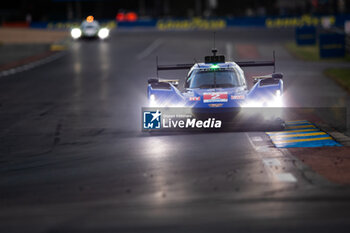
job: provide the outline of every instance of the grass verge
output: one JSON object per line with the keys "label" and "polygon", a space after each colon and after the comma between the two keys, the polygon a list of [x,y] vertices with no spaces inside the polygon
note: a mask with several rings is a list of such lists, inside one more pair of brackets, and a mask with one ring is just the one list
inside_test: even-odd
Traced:
{"label": "grass verge", "polygon": [[287,42],[285,46],[290,53],[294,56],[300,59],[308,61],[318,61],[320,60],[319,55],[319,51],[317,46],[316,45],[312,46],[299,46],[295,44],[297,43],[291,42]]}
{"label": "grass verge", "polygon": [[299,46],[294,42],[289,42],[285,44],[286,49],[295,57],[302,60],[307,61],[330,61],[339,62],[350,61],[350,56],[348,55],[344,58],[337,58],[321,59],[319,55],[319,50],[318,45],[306,46]]}
{"label": "grass verge", "polygon": [[324,71],[325,75],[331,78],[336,82],[350,93],[350,68],[329,68]]}

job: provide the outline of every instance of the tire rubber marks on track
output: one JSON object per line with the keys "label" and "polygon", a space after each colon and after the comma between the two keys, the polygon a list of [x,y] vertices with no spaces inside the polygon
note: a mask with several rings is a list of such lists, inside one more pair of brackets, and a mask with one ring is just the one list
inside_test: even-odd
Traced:
{"label": "tire rubber marks on track", "polygon": [[160,46],[163,42],[163,40],[161,39],[156,39],[156,40],[152,42],[149,46],[137,55],[137,59],[140,60],[142,60],[147,57]]}
{"label": "tire rubber marks on track", "polygon": [[271,153],[274,152],[274,156],[278,156],[280,157],[284,156],[281,152],[273,148],[271,148],[267,145],[263,145],[259,146],[255,145],[254,141],[260,143],[264,140],[261,139],[263,138],[258,136],[250,137],[248,133],[246,133],[248,140],[254,149],[254,150],[258,152],[257,155],[260,157],[265,169],[269,175],[272,179],[277,181],[280,182],[292,183],[297,182],[297,178],[292,174],[287,172],[282,172],[282,168],[283,166],[279,159],[275,157],[271,157]]}
{"label": "tire rubber marks on track", "polygon": [[56,126],[55,132],[54,135],[54,139],[53,146],[56,146],[60,141],[60,137],[62,125],[61,121],[60,120]]}
{"label": "tire rubber marks on track", "polygon": [[282,166],[282,165],[279,159],[273,158],[266,158],[262,160],[264,161],[263,162],[266,167],[272,171],[269,172],[272,172],[276,179],[281,182],[295,182],[298,180],[290,173],[285,173],[283,172],[279,173],[275,173],[272,169],[273,167],[277,168]]}

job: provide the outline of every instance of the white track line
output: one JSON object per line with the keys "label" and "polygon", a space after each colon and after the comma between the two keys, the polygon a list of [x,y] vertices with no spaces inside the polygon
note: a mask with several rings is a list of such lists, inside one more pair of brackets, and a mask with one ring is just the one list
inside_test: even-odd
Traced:
{"label": "white track line", "polygon": [[281,166],[281,164],[279,160],[275,158],[265,158],[267,159],[263,159],[263,163],[267,166]]}
{"label": "white track line", "polygon": [[250,138],[253,140],[251,141],[259,141],[259,142],[264,140],[259,136],[257,136],[255,137]]}
{"label": "white track line", "polygon": [[163,40],[159,38],[154,41],[145,49],[137,55],[137,59],[140,60],[141,60],[147,57],[163,43]]}
{"label": "white track line", "polygon": [[297,179],[290,173],[276,173],[275,175],[278,180],[282,182],[297,182]]}
{"label": "white track line", "polygon": [[[280,168],[282,165],[279,159],[275,158],[267,157],[271,154],[267,152],[271,151],[271,150],[267,145],[261,146],[256,146],[253,141],[254,136],[251,139],[247,132],[246,134],[245,132],[246,137],[247,137],[249,142],[254,149],[254,150],[258,152],[257,154],[263,162],[265,170],[267,171],[267,173],[271,178],[276,180],[280,182],[287,182],[292,183],[297,182],[297,178],[292,174],[290,173],[278,172],[282,169],[272,169],[275,168]],[[281,152],[281,156],[285,156],[282,154]]]}
{"label": "white track line", "polygon": [[57,53],[52,55],[36,61],[31,62],[27,64],[14,68],[13,68],[6,70],[0,72],[0,78],[6,76],[8,76],[14,74],[32,69],[41,65],[43,65],[53,61],[61,57],[66,53],[64,52],[59,52]]}

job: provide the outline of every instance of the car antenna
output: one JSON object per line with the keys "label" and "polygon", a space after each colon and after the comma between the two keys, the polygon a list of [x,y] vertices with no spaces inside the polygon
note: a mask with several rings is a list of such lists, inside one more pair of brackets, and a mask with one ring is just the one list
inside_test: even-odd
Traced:
{"label": "car antenna", "polygon": [[213,40],[214,44],[214,45],[212,49],[213,56],[216,56],[217,51],[215,41],[216,43],[215,39],[216,41],[216,32],[213,32],[214,39],[213,37],[214,41]]}
{"label": "car antenna", "polygon": [[159,78],[158,73],[158,56],[156,56],[156,72],[157,78]]}
{"label": "car antenna", "polygon": [[273,72],[274,74],[276,70],[275,61],[275,50],[273,50],[273,61],[274,67]]}

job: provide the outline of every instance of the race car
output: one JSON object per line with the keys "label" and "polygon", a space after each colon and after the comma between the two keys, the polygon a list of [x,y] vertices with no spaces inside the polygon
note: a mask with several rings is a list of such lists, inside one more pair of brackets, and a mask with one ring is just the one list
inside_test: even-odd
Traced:
{"label": "race car", "polygon": [[[156,78],[149,79],[147,94],[150,107],[189,107],[195,110],[207,112],[218,112],[232,109],[252,107],[282,107],[283,103],[282,99],[283,91],[283,75],[280,73],[275,73],[275,55],[272,61],[259,61],[235,62],[225,61],[224,55],[216,56],[217,50],[213,49],[213,56],[205,56],[205,63],[168,65],[157,65],[157,72],[163,70],[170,70],[189,69],[188,75],[185,79],[183,91],[178,89],[179,80],[171,80]],[[247,80],[241,67],[256,67],[258,66],[274,66],[274,72],[270,74],[262,76],[254,77],[254,86],[249,90],[247,84]]]}
{"label": "race car", "polygon": [[73,28],[71,31],[71,35],[73,39],[86,38],[99,38],[103,40],[109,37],[109,29],[107,28],[101,28],[100,24],[96,20],[95,21],[93,16],[88,16],[81,24],[79,28]]}

